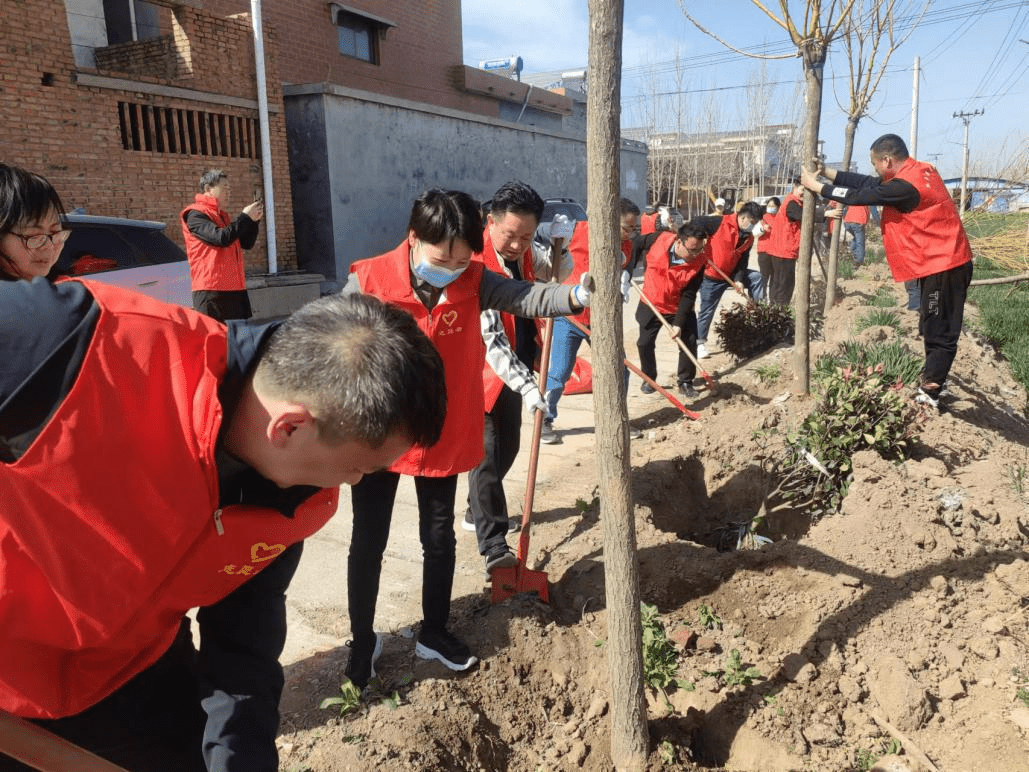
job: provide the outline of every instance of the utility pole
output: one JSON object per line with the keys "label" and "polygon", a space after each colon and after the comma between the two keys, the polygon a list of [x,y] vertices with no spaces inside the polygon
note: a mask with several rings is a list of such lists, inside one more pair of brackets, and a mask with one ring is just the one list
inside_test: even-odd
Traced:
{"label": "utility pole", "polygon": [[973,117],[984,114],[984,108],[970,113],[962,112],[953,114],[953,117],[962,119],[964,124],[963,161],[961,189],[959,209],[959,215],[963,219],[965,215],[965,210],[967,198],[967,188],[969,157],[969,123]]}
{"label": "utility pole", "polygon": [[913,88],[911,130],[910,131],[909,156],[917,158],[918,117],[919,103],[920,58],[916,56],[914,60]]}

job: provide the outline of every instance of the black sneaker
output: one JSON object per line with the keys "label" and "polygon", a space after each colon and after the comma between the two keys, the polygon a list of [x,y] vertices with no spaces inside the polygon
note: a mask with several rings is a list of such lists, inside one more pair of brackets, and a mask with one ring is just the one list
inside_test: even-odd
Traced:
{"label": "black sneaker", "polygon": [[655,389],[652,385],[645,381],[640,385],[640,391],[644,394],[649,395],[655,393]]}
{"label": "black sneaker", "polygon": [[505,544],[501,544],[489,551],[485,556],[485,566],[487,574],[491,574],[495,568],[510,567],[517,565],[517,558],[510,548]]}
{"label": "black sneaker", "polygon": [[629,429],[629,440],[636,440],[642,438],[643,435],[641,430],[630,426]]}
{"label": "black sneaker", "polygon": [[467,646],[457,638],[445,630],[427,630],[423,629],[419,634],[415,650],[416,655],[421,658],[431,660],[438,660],[451,670],[464,671],[469,669],[478,663],[478,659],[472,654]]}
{"label": "black sneaker", "polygon": [[521,530],[522,524],[521,519],[512,517],[508,521],[508,533],[515,533]]}
{"label": "black sneaker", "polygon": [[678,390],[681,395],[690,399],[694,399],[698,398],[699,394],[692,384],[685,382],[678,383]]}
{"label": "black sneaker", "polygon": [[542,427],[541,436],[540,441],[544,444],[560,444],[562,440],[553,429],[552,422],[548,421],[544,421]]}
{"label": "black sneaker", "polygon": [[350,657],[344,672],[345,676],[355,685],[362,690],[366,687],[371,678],[377,676],[374,667],[381,655],[383,647],[383,637],[376,632],[374,639],[367,641],[347,641],[346,645],[351,649]]}
{"label": "black sneaker", "polygon": [[465,511],[461,526],[464,531],[475,532],[476,528],[470,508]]}

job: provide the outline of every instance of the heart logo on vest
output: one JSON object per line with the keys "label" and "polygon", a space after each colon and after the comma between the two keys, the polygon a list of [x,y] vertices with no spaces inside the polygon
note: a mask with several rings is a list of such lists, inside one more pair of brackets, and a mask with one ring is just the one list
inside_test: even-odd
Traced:
{"label": "heart logo on vest", "polygon": [[261,542],[253,545],[251,551],[251,563],[264,562],[273,559],[284,551],[285,546],[281,544],[271,545]]}
{"label": "heart logo on vest", "polygon": [[443,322],[449,327],[453,325],[457,318],[458,314],[456,310],[452,310],[445,313],[441,317]]}

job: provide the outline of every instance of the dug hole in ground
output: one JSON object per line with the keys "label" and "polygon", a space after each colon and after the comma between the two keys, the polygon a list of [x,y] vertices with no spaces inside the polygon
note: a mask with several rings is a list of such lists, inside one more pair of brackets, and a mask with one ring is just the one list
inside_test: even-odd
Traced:
{"label": "dug hole in ground", "polygon": [[[785,345],[739,364],[718,349],[702,363],[720,384],[689,406],[701,413],[700,421],[687,420],[659,395],[641,395],[637,377],[630,380],[629,419],[644,435],[630,444],[642,601],[653,606],[673,645],[680,688],[647,692],[651,770],[917,770],[1013,772],[1029,769],[1029,561],[1029,427],[1026,392],[992,348],[966,330],[976,310],[970,304],[949,386],[949,410],[927,416],[911,459],[895,465],[866,450],[853,458],[854,479],[838,513],[812,523],[777,515],[762,530],[774,543],[754,550],[718,551],[726,533],[755,515],[769,483],[757,459],[768,455],[770,439],[801,423],[818,398],[793,396],[792,352]],[[523,595],[493,606],[473,537],[458,527],[458,566],[451,625],[483,660],[476,671],[459,675],[414,657],[411,626],[420,619],[420,573],[398,578],[386,562],[377,625],[389,617],[379,694],[345,717],[318,704],[338,694],[347,658],[345,600],[337,589],[314,601],[308,588],[290,612],[335,645],[290,647],[280,739],[280,770],[322,772],[362,770],[610,770],[610,718],[602,532],[597,504],[591,395],[563,397],[556,426],[565,442],[544,448],[535,500],[530,567],[549,573],[551,604]],[[916,314],[904,310],[904,291],[880,264],[841,282],[843,295],[811,347],[812,361],[846,339],[873,340],[897,336],[921,356]],[[883,285],[895,293],[901,330],[878,326],[855,335],[854,323]],[[521,510],[530,423],[523,421],[522,451],[506,485],[513,515]],[[676,350],[663,335],[658,341],[659,383],[673,388]],[[629,306],[625,312],[627,354],[635,361],[636,326]],[[338,572],[345,574],[346,536],[338,537]],[[349,533],[349,513],[340,512],[340,534]],[[416,526],[394,521],[391,551],[400,530]],[[727,672],[750,673],[730,686]],[[332,572],[324,568],[306,580],[315,583]],[[464,487],[458,494],[458,521],[463,513]]]}

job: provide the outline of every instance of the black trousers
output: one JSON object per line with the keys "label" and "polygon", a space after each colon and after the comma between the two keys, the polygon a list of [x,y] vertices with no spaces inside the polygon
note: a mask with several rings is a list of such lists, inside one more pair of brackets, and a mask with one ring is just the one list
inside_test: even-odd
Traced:
{"label": "black trousers", "polygon": [[759,253],[758,260],[761,274],[765,281],[767,299],[770,304],[790,305],[795,287],[795,278],[796,260],[785,259],[766,253]]}
{"label": "black trousers", "polygon": [[221,322],[248,319],[252,316],[252,308],[247,290],[227,291],[201,290],[192,292],[193,309]]}
{"label": "black trousers", "polygon": [[509,515],[503,480],[516,458],[520,445],[522,401],[521,396],[504,385],[492,410],[485,413],[484,446],[484,458],[469,474],[468,480],[469,486],[468,504],[475,524],[479,551],[482,556],[506,542]]}
{"label": "black trousers", "polygon": [[[919,329],[924,341],[925,361],[920,381],[924,384],[936,384],[940,389],[944,385],[955,357],[963,320],[964,306],[973,271],[973,263],[969,262],[942,272],[918,279],[921,301],[919,316]],[[938,395],[938,389],[925,389],[932,396]]]}
{"label": "black trousers", "polygon": [[[167,652],[155,663],[102,701],[75,716],[34,722],[51,732],[131,772],[207,772],[202,752],[206,715],[201,707],[199,687],[195,666],[196,654],[191,638],[188,619],[184,619],[178,636]],[[0,753],[0,772],[24,772],[32,769]]]}
{"label": "black trousers", "polygon": [[[382,558],[387,544],[394,502],[400,475],[388,470],[365,475],[352,489],[353,532],[348,561],[348,607],[353,639],[369,641],[374,634],[374,617],[380,580]],[[423,557],[422,601],[424,629],[443,630],[448,621],[455,564],[456,542],[454,531],[454,511],[457,475],[439,478],[415,476],[414,480],[419,510],[419,533]]]}
{"label": "black trousers", "polygon": [[[696,357],[698,328],[695,307],[697,293],[704,277],[701,272],[690,281],[681,293],[675,314],[664,315],[665,320],[680,328],[680,337],[692,354]],[[655,350],[657,337],[663,326],[660,320],[646,303],[640,302],[636,311],[636,319],[639,324],[639,333],[637,344],[641,370],[652,379],[656,379],[657,371]],[[677,363],[677,383],[691,383],[696,375],[696,365],[680,348]]]}

